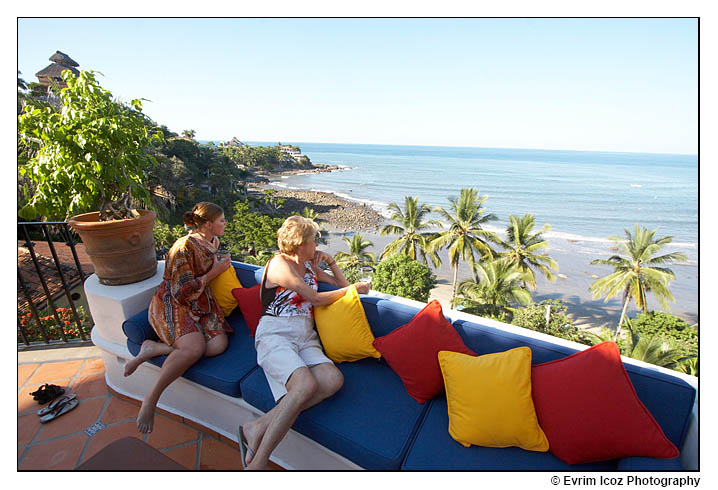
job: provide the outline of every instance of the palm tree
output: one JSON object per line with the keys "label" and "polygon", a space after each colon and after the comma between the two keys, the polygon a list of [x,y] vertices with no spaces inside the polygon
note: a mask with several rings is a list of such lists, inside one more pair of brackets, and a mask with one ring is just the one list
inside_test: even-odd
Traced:
{"label": "palm tree", "polygon": [[548,247],[548,243],[543,239],[542,234],[551,230],[551,226],[547,224],[543,226],[537,232],[533,233],[533,229],[535,225],[535,215],[525,214],[522,218],[514,215],[509,215],[509,224],[507,228],[507,241],[501,241],[500,245],[507,251],[500,254],[516,264],[526,275],[527,279],[523,286],[530,285],[534,290],[536,286],[535,276],[532,267],[540,270],[549,281],[554,281],[555,279],[552,269],[558,271],[558,265],[555,260],[543,253],[539,254],[537,252]]}
{"label": "palm tree", "polygon": [[386,225],[380,231],[380,235],[400,235],[400,237],[387,245],[381,255],[381,259],[397,253],[402,253],[417,261],[417,254],[421,256],[424,262],[428,267],[427,254],[436,268],[442,265],[437,253],[428,250],[428,244],[435,234],[428,232],[421,232],[432,226],[442,226],[437,220],[422,221],[431,211],[431,207],[427,204],[419,205],[418,197],[405,196],[404,212],[396,203],[389,204],[388,209],[392,212],[391,219],[398,223],[398,225]]}
{"label": "palm tree", "polygon": [[196,134],[195,130],[193,130],[189,129],[191,130],[183,130],[182,132],[182,136],[185,138],[193,140],[195,138]]}
{"label": "palm tree", "polygon": [[505,258],[496,258],[484,263],[475,264],[476,279],[463,281],[460,285],[458,291],[462,297],[462,302],[480,312],[487,311],[495,315],[505,312],[510,304],[528,305],[531,301],[531,294],[524,286],[526,279],[527,273],[523,271],[513,262]]}
{"label": "palm tree", "polygon": [[662,247],[672,241],[671,236],[654,239],[657,229],[651,231],[636,224],[634,236],[629,230],[625,229],[626,240],[622,241],[620,237],[610,237],[611,241],[618,242],[619,251],[624,255],[613,255],[606,260],[600,259],[593,260],[590,264],[600,264],[609,265],[614,268],[614,272],[604,277],[597,279],[589,288],[595,299],[605,295],[605,302],[619,294],[623,294],[623,307],[616,332],[616,339],[619,336],[629,303],[632,298],[637,307],[647,312],[646,296],[648,292],[652,292],[659,301],[664,309],[668,309],[667,300],[675,301],[668,288],[669,283],[675,278],[675,274],[668,268],[656,266],[668,263],[686,260],[686,255],[676,252],[663,255],[655,256]]}
{"label": "palm tree", "polygon": [[669,340],[658,336],[639,336],[631,327],[631,323],[627,319],[626,323],[630,333],[629,340],[629,344],[625,349],[624,355],[628,357],[664,367],[673,369],[695,356],[688,355],[681,349]]}
{"label": "palm tree", "polygon": [[335,254],[334,258],[337,264],[341,269],[346,271],[351,277],[358,276],[359,267],[363,265],[369,265],[374,266],[376,263],[376,258],[374,254],[365,250],[373,246],[372,242],[364,239],[362,235],[358,234],[354,234],[351,240],[346,237],[342,238],[349,248],[349,253],[345,252],[339,252]]}
{"label": "palm tree", "polygon": [[482,207],[488,196],[481,197],[476,189],[461,189],[459,198],[449,197],[451,212],[447,211],[440,207],[435,208],[450,224],[450,229],[439,233],[430,243],[429,250],[433,252],[448,247],[450,263],[454,269],[453,290],[450,307],[453,308],[457,287],[458,269],[460,260],[468,260],[470,265],[474,268],[476,261],[474,254],[478,254],[482,259],[493,258],[494,252],[488,242],[500,243],[498,236],[494,233],[481,228],[489,221],[494,221],[498,219],[494,214],[484,214]]}
{"label": "palm tree", "polygon": [[[313,220],[315,223],[320,224],[327,221],[319,217],[319,213],[313,209],[305,206],[301,211],[300,216]],[[316,239],[317,243],[325,245],[329,244],[328,243],[328,231],[320,229],[319,234]]]}

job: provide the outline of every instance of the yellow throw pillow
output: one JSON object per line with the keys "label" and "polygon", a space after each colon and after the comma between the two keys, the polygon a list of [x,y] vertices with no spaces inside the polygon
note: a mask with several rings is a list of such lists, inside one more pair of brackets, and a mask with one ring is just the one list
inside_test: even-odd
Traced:
{"label": "yellow throw pillow", "polygon": [[213,295],[219,304],[225,317],[231,313],[237,305],[237,301],[232,294],[232,289],[239,288],[243,288],[237,277],[235,267],[230,264],[230,267],[210,282],[210,287]]}
{"label": "yellow throw pillow", "polygon": [[340,298],[330,305],[313,308],[318,332],[326,354],[333,361],[337,363],[355,361],[368,357],[381,358],[380,354],[373,346],[374,337],[372,333],[355,287],[351,286],[344,296]]}
{"label": "yellow throw pillow", "polygon": [[480,446],[495,447],[517,446],[526,450],[544,452],[549,449],[549,443],[538,422],[533,402],[531,388],[531,350],[527,347],[519,347],[505,352],[489,354],[477,357],[449,351],[439,351],[438,358],[445,384],[449,419],[449,433],[456,441],[467,447],[472,444]]}

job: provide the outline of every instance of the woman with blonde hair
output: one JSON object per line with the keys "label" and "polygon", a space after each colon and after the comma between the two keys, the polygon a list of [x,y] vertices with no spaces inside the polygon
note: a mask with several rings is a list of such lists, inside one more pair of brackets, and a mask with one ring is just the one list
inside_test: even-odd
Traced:
{"label": "woman with blonde hair", "polygon": [[152,299],[148,313],[148,319],[161,341],[144,340],[137,356],[126,363],[124,375],[130,376],[141,363],[155,356],[167,355],[154,386],[143,402],[137,418],[138,432],[147,433],[152,432],[155,408],[164,389],[203,356],[215,356],[225,351],[228,344],[227,334],[232,332],[209,286],[209,282],[231,266],[230,258],[218,259],[219,236],[223,236],[226,223],[222,207],[209,202],[200,202],[184,215],[184,223],[191,229],[191,233],[177,240],[169,251],[165,264],[163,280]]}
{"label": "woman with blonde hair", "polygon": [[[270,411],[248,424],[238,428],[238,441],[240,446],[242,467],[248,469],[266,469],[271,453],[282,440],[300,413],[336,393],[343,385],[343,376],[323,351],[314,324],[313,307],[331,304],[345,294],[350,285],[330,255],[317,250],[316,238],[318,227],[312,220],[293,215],[285,221],[277,233],[280,253],[267,262],[260,287],[263,312],[255,334],[255,344],[258,364],[262,367],[277,405]],[[318,292],[319,281],[340,287],[332,291]],[[356,283],[357,292],[365,294],[369,291],[368,283]],[[320,262],[326,262],[333,274],[328,274],[319,268]]]}

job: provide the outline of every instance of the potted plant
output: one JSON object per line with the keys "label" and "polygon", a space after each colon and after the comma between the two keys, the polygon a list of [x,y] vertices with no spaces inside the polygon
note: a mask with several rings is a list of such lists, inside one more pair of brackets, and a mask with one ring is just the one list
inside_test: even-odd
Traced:
{"label": "potted plant", "polygon": [[126,284],[143,280],[155,274],[157,266],[152,230],[155,218],[154,211],[132,209],[133,199],[142,198],[149,203],[149,193],[143,184],[146,170],[157,164],[148,150],[151,144],[162,139],[162,133],[142,114],[142,102],[136,98],[127,105],[112,99],[112,94],[98,85],[93,71],[81,71],[77,77],[66,69],[61,75],[67,86],[59,93],[60,109],[27,105],[20,116],[18,137],[22,151],[26,151],[29,157],[26,162],[19,165],[20,176],[26,175],[35,187],[33,197],[18,211],[21,217],[31,220],[41,215],[48,219],[69,219],[69,224],[80,236],[101,283],[111,285]]}

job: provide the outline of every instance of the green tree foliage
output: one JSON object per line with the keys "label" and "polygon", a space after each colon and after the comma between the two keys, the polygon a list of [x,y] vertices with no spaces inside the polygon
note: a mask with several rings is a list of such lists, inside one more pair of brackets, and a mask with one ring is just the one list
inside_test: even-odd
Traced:
{"label": "green tree foliage", "polygon": [[373,267],[376,263],[376,258],[374,254],[365,250],[374,245],[371,241],[365,240],[363,236],[359,234],[354,234],[351,240],[346,237],[341,237],[348,247],[350,252],[338,252],[333,256],[337,264],[342,270],[345,276],[350,283],[359,281],[359,268],[364,265]]}
{"label": "green tree foliage", "polygon": [[635,319],[630,319],[631,331],[641,336],[652,337],[662,337],[670,340],[676,343],[678,347],[686,353],[697,352],[698,346],[698,329],[682,319],[667,312],[655,311],[650,311],[646,313],[638,313]]}
{"label": "green tree foliage", "polygon": [[529,304],[531,300],[531,294],[522,284],[527,276],[514,264],[506,259],[494,259],[483,263],[475,263],[475,270],[477,275],[476,279],[463,281],[458,288],[458,304],[464,307],[465,311],[474,314],[493,317],[504,320],[510,316],[511,306],[516,304],[525,305]]}
{"label": "green tree foliage", "polygon": [[246,146],[226,146],[221,149],[221,154],[227,157],[230,161],[236,165],[243,165],[247,167],[270,168],[281,163],[283,158],[283,155],[279,148],[279,145],[273,146]]}
{"label": "green tree foliage", "polygon": [[684,362],[692,358],[696,357],[696,353],[687,353],[683,347],[678,345],[676,341],[668,337],[661,335],[640,335],[633,327],[633,322],[626,321],[630,334],[622,354],[628,357],[671,369],[680,369]]}
{"label": "green tree foliage", "polygon": [[499,254],[516,264],[526,275],[525,285],[530,285],[533,289],[537,288],[533,269],[537,269],[550,281],[556,280],[552,270],[558,270],[558,265],[555,260],[540,251],[549,247],[547,241],[542,237],[542,233],[550,231],[550,225],[545,225],[535,233],[533,229],[535,225],[535,216],[531,214],[525,214],[522,218],[514,215],[509,215],[509,224],[507,228],[507,241],[501,241],[500,245],[508,251]]}
{"label": "green tree foliage", "polygon": [[676,276],[670,269],[661,266],[668,263],[687,260],[685,255],[677,252],[656,256],[661,249],[672,241],[672,237],[668,236],[656,239],[655,235],[658,229],[651,231],[636,224],[634,234],[625,228],[626,240],[614,236],[609,238],[618,244],[620,254],[614,255],[605,260],[597,259],[590,263],[608,265],[614,268],[614,273],[597,280],[589,287],[595,299],[605,295],[605,301],[619,294],[623,295],[623,307],[616,332],[616,338],[619,336],[629,303],[633,299],[637,308],[647,313],[646,293],[651,292],[659,301],[664,309],[668,309],[667,300],[675,301],[667,286]]}
{"label": "green tree foliage", "polygon": [[[513,318],[511,323],[520,327],[529,329],[586,345],[593,345],[595,342],[595,337],[579,329],[573,325],[573,321],[567,314],[567,307],[559,300],[547,300],[537,303],[533,303],[527,306],[518,308],[513,312]],[[549,319],[546,323],[547,307],[549,308]]]}
{"label": "green tree foliage", "polygon": [[385,293],[425,302],[428,301],[429,295],[436,283],[434,275],[427,266],[402,254],[397,254],[388,257],[380,262],[376,268],[372,280],[372,289]]}
{"label": "green tree foliage", "polygon": [[250,255],[255,256],[261,251],[277,250],[277,231],[285,220],[280,216],[261,215],[251,210],[247,201],[236,201],[233,210],[233,216],[226,226],[222,242],[227,244],[229,251],[234,255],[241,256]]}
{"label": "green tree foliage", "polygon": [[100,209],[100,220],[134,217],[131,211],[132,197],[149,200],[149,194],[145,188],[146,170],[155,165],[155,160],[147,151],[152,143],[161,141],[162,133],[156,128],[151,128],[142,112],[142,102],[136,98],[127,106],[113,100],[111,93],[100,86],[92,71],[82,71],[77,77],[67,70],[62,75],[67,85],[60,93],[61,110],[57,112],[50,108],[41,108],[27,104],[19,118],[19,137],[30,158],[19,170],[21,176],[27,175],[35,187],[33,198],[18,212],[25,218],[32,219],[40,215],[53,219],[64,219],[75,214]]}
{"label": "green tree foliage", "polygon": [[175,242],[175,241],[188,233],[182,225],[171,226],[167,223],[163,223],[156,219],[153,229],[153,233],[155,241],[155,248],[158,253],[164,249],[169,250]]}
{"label": "green tree foliage", "polygon": [[440,226],[439,222],[435,220],[424,221],[425,217],[431,212],[431,207],[426,204],[419,205],[418,197],[405,196],[404,212],[396,203],[389,204],[388,208],[392,213],[391,217],[397,224],[383,226],[380,231],[380,235],[400,235],[397,239],[387,245],[381,255],[382,259],[388,256],[399,253],[404,254],[415,260],[421,257],[424,263],[428,266],[427,254],[436,268],[442,263],[436,251],[430,251],[428,245],[435,234],[421,231],[433,226]]}
{"label": "green tree foliage", "polygon": [[429,250],[435,251],[448,247],[450,263],[454,269],[453,287],[451,303],[452,309],[454,304],[458,285],[458,268],[461,260],[467,261],[473,267],[477,261],[474,254],[478,254],[480,258],[487,259],[493,258],[495,253],[488,242],[500,243],[498,236],[494,233],[483,229],[486,223],[499,219],[493,214],[485,214],[482,207],[488,196],[481,197],[476,189],[461,189],[459,198],[449,197],[450,210],[448,211],[440,207],[435,209],[451,224],[449,230],[441,232],[430,243]]}

